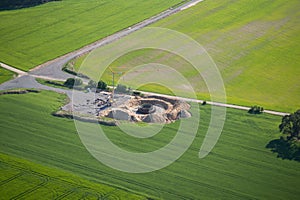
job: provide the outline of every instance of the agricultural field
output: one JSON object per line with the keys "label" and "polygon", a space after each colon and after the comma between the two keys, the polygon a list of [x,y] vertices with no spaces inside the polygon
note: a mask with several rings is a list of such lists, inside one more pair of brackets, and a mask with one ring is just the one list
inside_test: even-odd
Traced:
{"label": "agricultural field", "polygon": [[13,156],[0,153],[0,189],[1,199],[14,199],[18,198],[27,199],[91,199],[99,199],[103,198],[108,199],[125,199],[123,200],[132,199],[139,200],[146,199],[146,197],[139,196],[130,192],[102,184],[98,184],[84,179],[69,173],[52,168],[42,166],[32,162],[17,158]]}
{"label": "agricultural field", "polygon": [[1,37],[0,44],[0,61],[20,69],[27,71],[32,68],[47,61],[80,48],[95,41],[110,35],[120,30],[128,27],[165,10],[172,6],[182,2],[182,0],[170,0],[166,1],[158,0],[145,1],[133,0],[129,1],[121,0],[110,1],[106,0],[101,1],[97,0],[64,0],[62,1],[55,1],[29,8],[5,11],[0,11],[0,33]]}
{"label": "agricultural field", "polygon": [[[35,165],[42,165],[48,168],[66,171],[87,181],[102,183],[107,183],[115,187],[133,191],[143,196],[168,199],[296,199],[300,194],[294,186],[299,184],[299,162],[291,160],[283,160],[266,147],[270,142],[279,138],[278,126],[282,117],[265,114],[252,115],[243,110],[227,109],[227,116],[224,129],[218,143],[210,154],[204,159],[199,159],[198,155],[200,147],[207,129],[210,118],[210,109],[208,105],[200,107],[200,111],[201,119],[197,135],[192,145],[184,155],[171,165],[161,170],[143,174],[131,174],[114,170],[100,163],[89,154],[81,142],[74,126],[73,120],[55,117],[50,114],[59,108],[66,100],[64,95],[47,91],[41,91],[41,93],[31,93],[20,95],[0,95],[0,126],[2,131],[0,135],[0,153],[24,159]],[[120,147],[133,152],[148,152],[160,148],[169,142],[173,137],[179,124],[179,120],[164,127],[160,133],[150,138],[144,139],[134,138],[125,134],[116,127],[101,126],[111,140]],[[87,124],[92,128],[99,125],[93,124]],[[42,180],[33,176],[37,182]],[[33,170],[45,174],[38,170]]]}
{"label": "agricultural field", "polygon": [[[256,104],[260,105],[267,109],[271,109],[280,111],[291,112],[300,107],[300,81],[299,77],[300,71],[300,58],[298,54],[300,50],[300,31],[299,24],[300,14],[298,10],[300,2],[296,0],[289,1],[281,0],[270,1],[266,0],[255,0],[250,2],[246,0],[236,1],[208,0],[197,4],[197,5],[160,21],[151,26],[172,29],[186,34],[194,39],[205,48],[215,62],[221,73],[225,84],[228,102],[232,104],[245,105],[250,106]],[[209,99],[209,94],[205,84],[200,75],[183,59],[165,52],[152,50],[140,50],[126,55],[118,59],[111,65],[112,69],[116,71],[125,72],[138,65],[151,62],[165,64],[172,67],[177,70],[189,80],[196,90],[200,99]],[[111,75],[108,70],[103,79],[111,83]],[[159,92],[159,88],[149,86],[147,90]],[[78,68],[83,60],[82,59],[74,66]],[[91,75],[94,71],[91,68]]]}
{"label": "agricultural field", "polygon": [[8,70],[1,67],[0,68],[0,84],[5,82],[13,78],[16,74]]}
{"label": "agricultural field", "polygon": [[[191,115],[200,114],[200,122],[195,122],[193,117],[178,120],[173,123],[167,124],[155,135],[148,138],[140,138],[125,134],[121,127],[100,125],[95,123],[76,122],[85,125],[88,141],[95,141],[95,128],[101,127],[109,140],[122,149],[131,152],[148,153],[164,147],[174,139],[182,121],[188,123],[184,132],[188,137],[192,134],[192,130],[199,125],[196,136],[188,150],[172,164],[162,169],[147,173],[128,173],[119,171],[105,165],[93,157],[82,142],[72,119],[54,116],[54,113],[71,100],[65,94],[42,90],[29,91],[25,94],[0,94],[0,199],[177,199],[299,199],[300,192],[296,187],[300,184],[299,151],[287,151],[287,144],[278,139],[282,136],[278,128],[283,117],[264,113],[250,114],[244,110],[227,108],[225,124],[217,144],[205,158],[199,159],[200,148],[204,141],[211,119],[211,105],[205,104],[190,108]],[[258,105],[270,110],[293,112],[300,108],[299,50],[300,34],[299,24],[300,20],[299,1],[270,0],[237,1],[206,0],[196,5],[162,20],[150,26],[168,28],[186,34],[195,40],[205,48],[216,64],[222,75],[226,89],[228,103],[247,106]],[[38,65],[84,46],[135,24],[175,5],[186,2],[186,0],[153,1],[123,0],[64,0],[51,2],[28,8],[0,11],[0,61],[20,69],[27,71]],[[157,63],[173,67],[193,85],[199,99],[210,100],[210,95],[202,78],[189,62],[181,57],[162,50],[143,49],[126,54],[114,61],[100,79],[112,85],[112,71],[115,75],[115,81],[130,87],[135,83],[138,77],[147,78],[154,72],[170,81],[177,91],[188,92],[184,84],[155,66],[149,70],[136,70],[126,78],[121,77],[134,67],[147,63]],[[86,54],[69,62],[66,66],[90,77],[96,81],[98,68],[92,64],[80,72],[81,64],[85,62]],[[137,88],[141,90],[174,95],[173,90],[157,83],[145,84]],[[70,89],[61,81],[37,79],[39,83],[55,88],[65,89],[69,96]],[[0,84],[12,78],[15,74],[0,67]],[[21,77],[29,86],[34,80],[30,75]],[[105,148],[105,152],[112,156],[114,161],[123,165],[122,160],[116,157]],[[140,122],[140,128],[158,125]],[[299,149],[299,139],[297,135],[294,147]],[[220,125],[213,123],[213,129]],[[83,89],[84,84],[76,89]],[[83,99],[85,104],[90,99]]]}

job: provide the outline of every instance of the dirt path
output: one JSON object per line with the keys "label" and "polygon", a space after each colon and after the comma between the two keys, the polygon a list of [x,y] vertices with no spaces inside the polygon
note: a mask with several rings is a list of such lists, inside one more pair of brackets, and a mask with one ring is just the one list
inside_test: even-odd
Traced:
{"label": "dirt path", "polygon": [[28,73],[23,71],[10,66],[4,63],[0,62],[0,66],[8,70],[16,73],[20,76],[24,75],[28,75],[26,74]]}
{"label": "dirt path", "polygon": [[[176,97],[169,95],[153,93],[154,92],[149,92],[139,91],[143,93],[143,94],[152,95],[158,95],[163,97],[172,98],[189,102],[194,102],[202,104],[203,102],[203,100],[194,99],[181,97]],[[251,108],[249,107],[243,106],[230,104],[215,102],[207,101],[205,102],[209,105],[219,106],[228,108],[232,108],[242,110],[248,111]],[[289,113],[280,112],[276,111],[268,110],[264,110],[264,113],[266,113],[274,115],[282,116],[289,115]]]}

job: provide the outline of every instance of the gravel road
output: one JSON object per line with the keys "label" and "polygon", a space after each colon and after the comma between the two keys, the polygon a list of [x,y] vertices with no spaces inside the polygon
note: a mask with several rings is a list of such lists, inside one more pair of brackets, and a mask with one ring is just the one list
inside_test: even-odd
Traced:
{"label": "gravel road", "polygon": [[51,78],[60,79],[65,79],[73,76],[66,73],[62,73],[61,69],[65,63],[74,58],[78,56],[91,51],[95,49],[113,42],[140,29],[178,12],[195,5],[203,0],[192,0],[178,7],[173,8],[169,8],[169,9],[157,15],[145,20],[126,29],[124,29],[114,34],[93,43],[73,52],[67,54],[38,66],[30,71],[29,74],[35,75],[46,76]]}
{"label": "gravel road", "polygon": [[[67,54],[53,60],[47,62],[29,71],[28,73],[14,68],[3,63],[0,63],[2,67],[15,72],[19,74],[18,78],[8,81],[0,85],[0,90],[5,90],[15,88],[35,88],[39,89],[50,90],[62,93],[66,93],[71,99],[72,95],[72,90],[65,90],[51,87],[43,85],[39,83],[35,80],[36,77],[53,80],[64,80],[74,76],[69,74],[62,71],[62,67],[70,60],[78,56],[115,41],[140,29],[158,21],[171,15],[196,5],[204,0],[192,0],[180,6],[175,8],[171,8],[157,15],[143,21],[133,26],[126,29],[120,31],[112,35],[100,40],[93,43],[73,52]],[[221,103],[213,102],[206,102],[211,105],[219,106],[238,109],[243,110],[248,110],[251,108],[242,106]],[[263,112],[271,114],[283,116],[289,114],[276,111],[266,110]],[[186,101],[202,103],[202,100],[190,99],[180,97],[176,97]],[[157,95],[159,94],[153,93],[148,93],[146,94]],[[160,95],[163,96],[169,97],[171,96],[165,95]]]}

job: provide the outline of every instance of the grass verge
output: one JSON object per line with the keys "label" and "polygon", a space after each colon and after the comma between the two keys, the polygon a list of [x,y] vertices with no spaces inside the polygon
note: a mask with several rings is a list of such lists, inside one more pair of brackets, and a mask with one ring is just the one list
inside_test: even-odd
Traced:
{"label": "grass verge", "polygon": [[15,73],[1,67],[0,68],[0,84],[5,82],[15,77],[16,75]]}

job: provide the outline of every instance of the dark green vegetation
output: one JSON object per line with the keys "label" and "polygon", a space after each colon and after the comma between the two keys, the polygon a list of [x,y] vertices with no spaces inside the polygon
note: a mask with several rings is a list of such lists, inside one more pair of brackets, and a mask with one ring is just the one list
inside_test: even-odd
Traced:
{"label": "dark green vegetation", "polygon": [[[169,28],[186,34],[190,36],[202,45],[203,45],[218,66],[223,78],[229,103],[249,106],[254,105],[260,105],[267,109],[271,109],[288,112],[292,112],[300,107],[300,81],[299,77],[300,71],[300,58],[297,53],[300,51],[300,31],[299,26],[300,12],[299,14],[300,1],[296,0],[287,1],[285,0],[254,0],[250,2],[247,0],[233,1],[225,0],[206,0],[191,8],[171,16],[153,25],[153,26]],[[200,99],[208,99],[209,95],[206,86],[201,77],[186,61],[177,56],[173,56],[166,52],[149,50],[140,50],[124,56],[112,64],[113,71],[126,71],[140,64],[151,63],[158,63],[165,64],[174,68],[186,77],[194,87]],[[160,88],[154,87],[149,87],[148,89],[159,93]],[[109,70],[106,74],[106,81],[111,80]]]}
{"label": "dark green vegetation", "polygon": [[[107,85],[104,81],[100,80],[101,81],[98,81],[97,85],[97,89],[106,90],[107,89]],[[93,83],[92,86],[94,85]]]}
{"label": "dark green vegetation", "polygon": [[253,114],[259,114],[263,113],[264,109],[263,107],[255,105],[256,106],[252,106],[248,111],[248,113]]}
{"label": "dark green vegetation", "polygon": [[23,8],[30,7],[45,3],[52,1],[61,1],[59,0],[1,0],[0,3],[0,10],[9,10]]}
{"label": "dark green vegetation", "polygon": [[38,164],[17,158],[11,155],[10,156],[0,153],[0,189],[1,199],[23,198],[28,199],[99,199],[103,198],[108,199],[121,199],[125,200],[130,199],[146,199],[145,197],[139,196],[129,192],[102,184],[98,184],[84,179],[64,171],[39,165]]}
{"label": "dark green vegetation", "polygon": [[70,89],[81,90],[85,90],[86,86],[83,84],[81,79],[77,79],[70,78],[72,79],[67,79],[64,83],[63,81],[51,80],[47,80],[39,78],[36,78],[37,82],[39,82],[41,84],[46,85],[52,87],[64,89]]}
{"label": "dark green vegetation", "polygon": [[297,111],[289,115],[284,116],[280,125],[279,126],[280,132],[284,133],[283,134],[279,139],[274,140],[269,143],[267,147],[272,149],[272,151],[277,152],[279,157],[286,159],[295,160],[300,161],[300,110]]}
{"label": "dark green vegetation", "polygon": [[297,110],[297,111],[289,115],[284,116],[280,125],[279,126],[280,131],[284,134],[286,139],[289,140],[294,141],[298,141],[300,138],[300,110]]}
{"label": "dark green vegetation", "polygon": [[[198,153],[208,126],[210,113],[210,105],[202,106],[200,111],[201,117],[200,127],[197,136],[189,150],[178,160],[171,165],[161,170],[145,174],[131,174],[119,172],[103,165],[96,160],[89,154],[80,141],[72,120],[52,116],[51,112],[59,108],[65,100],[65,96],[53,92],[43,91],[39,93],[32,93],[21,95],[0,95],[0,152],[10,155],[20,157],[34,163],[61,170],[67,171],[90,181],[108,183],[120,187],[125,187],[139,193],[167,199],[259,199],[298,199],[300,192],[294,187],[299,184],[299,162],[279,159],[269,149],[265,148],[269,141],[278,138],[280,134],[277,128],[281,121],[281,117],[263,114],[259,115],[251,115],[244,111],[228,109],[226,123],[222,134],[216,146],[210,154],[204,159],[198,159]],[[137,152],[146,152],[155,150],[167,144],[174,135],[179,124],[176,122],[165,127],[162,132],[149,139],[139,139],[131,137],[123,133],[116,127],[102,127],[113,142],[125,149]],[[95,124],[87,124],[91,127],[98,126]]]}
{"label": "dark green vegetation", "polygon": [[83,83],[84,82],[80,79],[76,78],[69,78],[64,82],[64,86],[68,87],[69,88],[77,87],[82,85]]}
{"label": "dark green vegetation", "polygon": [[36,78],[36,81],[44,85],[46,85],[52,87],[60,88],[64,89],[68,89],[69,88],[65,86],[63,81],[46,80],[45,79]]}
{"label": "dark green vegetation", "polygon": [[72,64],[72,62],[68,62],[62,69],[62,71],[63,71],[70,74],[74,75],[78,77],[85,78],[89,79],[90,78],[86,75],[81,73],[76,72],[73,67]]}
{"label": "dark green vegetation", "polygon": [[148,1],[132,0],[128,1],[122,0],[65,0],[61,1],[55,1],[44,4],[40,6],[17,10],[5,11],[0,11],[0,33],[1,37],[0,44],[0,60],[10,65],[24,70],[28,70],[40,64],[72,51],[130,26],[154,15],[182,1],[183,0],[154,0]]}
{"label": "dark green vegetation", "polygon": [[0,84],[5,82],[9,80],[15,76],[16,74],[12,72],[1,67],[0,68]]}

